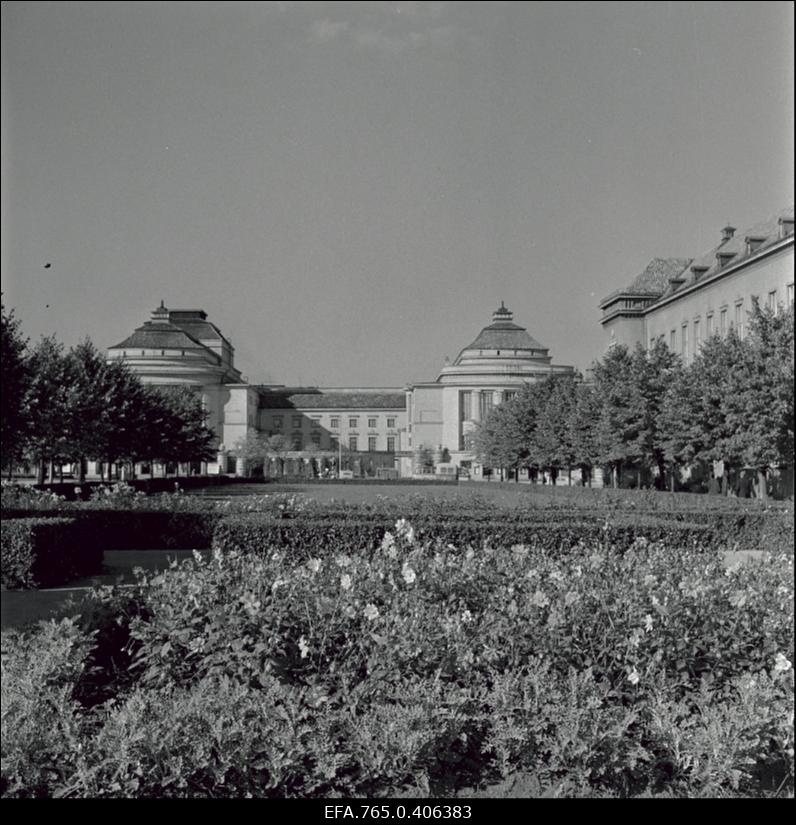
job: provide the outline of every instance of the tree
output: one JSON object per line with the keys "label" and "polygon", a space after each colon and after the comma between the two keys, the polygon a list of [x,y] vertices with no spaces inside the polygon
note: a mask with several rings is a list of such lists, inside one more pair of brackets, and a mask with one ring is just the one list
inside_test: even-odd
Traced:
{"label": "tree", "polygon": [[287,436],[281,433],[276,433],[271,435],[267,439],[267,455],[276,459],[279,464],[280,475],[284,475],[284,463],[286,455],[291,449],[291,444]]}
{"label": "tree", "polygon": [[215,433],[206,425],[207,413],[203,406],[201,396],[194,388],[187,386],[151,387],[158,396],[165,412],[165,431],[161,442],[162,448],[158,457],[166,461],[184,462],[203,461],[213,458],[216,452],[215,446],[217,441]]}
{"label": "tree", "polygon": [[262,464],[265,473],[265,464],[269,457],[268,435],[253,431],[248,431],[246,435],[238,440],[235,444],[234,448],[236,457],[242,458],[246,466],[245,474],[249,475],[248,468],[250,464],[258,465]]}
{"label": "tree", "polygon": [[767,499],[767,477],[769,468],[793,461],[794,399],[793,395],[794,357],[793,308],[775,315],[770,309],[761,310],[755,298],[750,321],[749,335],[739,348],[740,358],[728,377],[724,402],[724,408],[729,430],[728,447],[743,466],[754,468],[758,480],[757,489],[760,499]]}
{"label": "tree", "polygon": [[592,482],[592,469],[599,459],[599,445],[597,435],[597,431],[600,415],[600,405],[599,398],[593,384],[576,384],[575,401],[569,412],[567,419],[569,430],[569,440],[572,447],[573,463],[580,467],[582,476],[587,476],[589,487]]}
{"label": "tree", "polygon": [[571,486],[571,469],[575,462],[575,446],[571,435],[570,418],[572,409],[576,406],[577,394],[577,386],[574,377],[563,376],[555,378],[551,377],[541,384],[535,385],[536,392],[544,397],[544,405],[538,418],[533,442],[539,466],[549,469],[554,482],[560,468],[566,468],[568,472],[568,479]]}
{"label": "tree", "polygon": [[26,423],[24,455],[38,465],[37,482],[41,484],[45,479],[45,469],[48,463],[51,468],[56,460],[66,460],[71,432],[69,410],[69,390],[72,378],[70,363],[63,353],[63,346],[52,337],[41,338],[30,354],[27,363],[30,378],[23,402],[23,413]]}
{"label": "tree", "polygon": [[15,318],[13,308],[7,314],[4,306],[0,301],[0,384],[2,391],[0,398],[0,453],[3,469],[7,468],[10,474],[23,453],[25,431],[24,400],[30,379],[29,366],[26,356],[26,340],[22,337],[19,320]]}

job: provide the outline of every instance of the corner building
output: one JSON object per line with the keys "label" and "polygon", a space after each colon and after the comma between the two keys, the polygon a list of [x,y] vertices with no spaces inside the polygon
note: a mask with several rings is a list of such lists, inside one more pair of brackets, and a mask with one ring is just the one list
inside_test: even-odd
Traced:
{"label": "corner building", "polygon": [[719,245],[694,258],[655,258],[629,285],[610,294],[600,303],[606,348],[615,344],[651,346],[655,340],[661,339],[687,363],[692,360],[702,341],[715,334],[725,336],[732,326],[742,338],[746,334],[748,313],[752,310],[753,298],[757,298],[761,306],[776,312],[794,303],[794,211],[791,207],[741,232],[730,226],[723,227]]}

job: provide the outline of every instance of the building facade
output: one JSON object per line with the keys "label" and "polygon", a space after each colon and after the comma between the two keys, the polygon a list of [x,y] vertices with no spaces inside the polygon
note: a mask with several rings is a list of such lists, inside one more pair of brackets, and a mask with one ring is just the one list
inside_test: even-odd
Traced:
{"label": "building facade", "polygon": [[723,228],[719,245],[695,258],[654,259],[628,287],[613,292],[600,303],[606,347],[616,344],[649,346],[660,337],[688,363],[692,360],[702,341],[716,333],[725,335],[732,326],[743,338],[754,299],[775,312],[794,303],[794,213],[790,208],[740,233],[732,225]]}
{"label": "building facade", "polygon": [[513,321],[513,314],[503,305],[493,313],[492,320],[459,354],[452,364],[446,364],[434,381],[415,383],[407,387],[295,387],[249,384],[234,365],[234,347],[202,309],[169,309],[161,303],[148,321],[106,352],[109,360],[122,359],[145,383],[161,386],[195,386],[207,413],[207,423],[216,435],[216,459],[193,470],[197,472],[246,475],[256,470],[240,446],[253,435],[282,436],[280,458],[291,472],[305,472],[310,458],[315,472],[336,472],[344,468],[362,476],[423,475],[468,469],[477,477],[482,473],[469,444],[470,435],[491,408],[510,398],[520,387],[552,375],[572,375],[573,367],[553,365],[549,350]]}
{"label": "building facade", "polygon": [[471,448],[470,438],[480,421],[484,419],[492,408],[510,399],[525,384],[537,382],[551,375],[559,376],[575,374],[572,366],[553,365],[549,350],[530,335],[525,328],[514,323],[512,312],[502,304],[492,315],[492,323],[484,327],[472,342],[463,348],[452,364],[446,364],[433,382],[417,382],[406,388],[406,403],[408,424],[407,447],[412,453],[402,459],[402,476],[421,473],[421,461],[426,459],[429,450],[441,463],[468,470],[477,478],[483,470]]}

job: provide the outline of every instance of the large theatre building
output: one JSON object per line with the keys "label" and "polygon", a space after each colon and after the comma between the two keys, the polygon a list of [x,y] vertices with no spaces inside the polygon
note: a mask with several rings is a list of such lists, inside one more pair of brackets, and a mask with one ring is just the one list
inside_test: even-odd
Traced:
{"label": "large theatre building", "polygon": [[217,434],[217,459],[192,470],[198,473],[246,475],[253,471],[240,446],[254,434],[284,436],[280,462],[290,473],[305,471],[310,457],[315,471],[336,472],[342,468],[360,476],[386,477],[454,473],[463,467],[478,478],[482,470],[470,448],[469,435],[492,407],[510,398],[521,386],[554,375],[573,374],[573,367],[553,365],[549,350],[513,321],[513,314],[503,305],[493,313],[492,320],[433,381],[414,383],[407,387],[293,387],[248,383],[234,365],[234,348],[202,309],[170,309],[161,304],[144,324],[107,352],[109,360],[122,359],[145,383],[163,386],[195,386],[208,415],[208,426]]}

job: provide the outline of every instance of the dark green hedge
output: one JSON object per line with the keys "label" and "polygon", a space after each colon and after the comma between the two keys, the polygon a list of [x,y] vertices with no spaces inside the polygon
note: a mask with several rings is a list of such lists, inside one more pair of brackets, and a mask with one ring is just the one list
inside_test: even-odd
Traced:
{"label": "dark green hedge", "polygon": [[[650,541],[662,541],[671,547],[711,546],[717,538],[711,526],[680,522],[674,523],[649,518],[606,525],[595,521],[583,521],[576,517],[567,520],[529,521],[504,519],[413,522],[418,541],[438,541],[458,547],[490,545],[509,547],[515,544],[524,544],[551,551],[565,550],[583,543],[596,545],[608,542],[620,550],[626,549],[638,538],[643,537]],[[370,550],[380,543],[386,531],[394,531],[394,521],[387,518],[353,519],[325,518],[274,520],[251,514],[226,517],[220,521],[214,535],[213,546],[223,550],[239,549],[246,552],[258,552],[271,548],[282,548],[308,556],[334,551],[351,552]]]}
{"label": "dark green hedge", "polygon": [[[106,509],[76,509],[46,511],[48,516],[74,519],[82,524],[95,535],[103,549],[205,549],[211,546],[213,531],[222,514],[210,510],[182,511],[171,512],[163,511]],[[4,510],[3,521],[39,517],[41,512],[26,510]]]}
{"label": "dark green hedge", "polygon": [[73,578],[96,573],[102,569],[103,546],[89,523],[74,518],[21,518],[1,522],[0,533],[2,584],[4,588],[33,588],[61,584]]}

